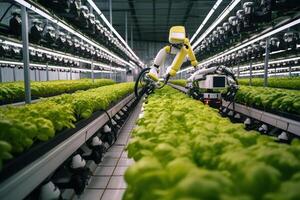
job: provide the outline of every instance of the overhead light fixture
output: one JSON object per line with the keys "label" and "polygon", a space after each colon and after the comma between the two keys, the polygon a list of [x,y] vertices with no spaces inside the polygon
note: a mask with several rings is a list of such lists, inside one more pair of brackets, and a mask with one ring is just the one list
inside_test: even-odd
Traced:
{"label": "overhead light fixture", "polygon": [[219,23],[223,21],[223,20],[235,7],[241,0],[232,0],[232,1],[223,11],[210,27],[202,34],[194,44],[192,44],[192,48],[198,47],[196,46],[213,30]]}
{"label": "overhead light fixture", "polygon": [[[269,65],[271,64],[275,64],[283,62],[287,62],[296,60],[300,60],[300,57],[293,57],[295,58],[290,58],[277,60],[269,61]],[[257,64],[253,64],[252,67],[254,67],[264,65],[264,63],[255,63]],[[241,69],[250,67],[251,66],[245,65],[243,66],[238,67]],[[234,67],[235,70],[237,67]]]}
{"label": "overhead light fixture", "polygon": [[82,35],[65,24],[58,20],[50,16],[50,15],[43,11],[39,9],[34,6],[23,0],[14,0],[14,1],[27,8],[31,10],[45,18],[56,24],[62,28],[73,34],[90,44],[105,52],[118,60],[124,63],[128,64],[128,62],[116,55],[112,53],[104,47],[100,46],[94,42]]}
{"label": "overhead light fixture", "polygon": [[[29,46],[29,50],[33,50],[39,52],[54,56],[61,57],[75,61],[84,63],[88,64],[92,64],[92,61],[85,59],[84,59],[77,57],[67,55],[53,50],[48,50],[35,47],[31,46]],[[110,67],[110,66],[103,63],[97,62],[93,62],[93,64],[102,67],[112,69],[119,71],[127,71],[124,69],[114,67]],[[10,41],[5,40],[1,42],[3,43],[12,46],[13,46],[17,47],[22,48],[22,44]],[[129,62],[128,65],[131,65]]]}
{"label": "overhead light fixture", "polygon": [[[269,73],[268,76],[272,76],[283,75],[287,76],[285,75],[289,75],[289,72],[277,72],[275,73]],[[249,74],[244,74],[240,75],[240,77],[248,77],[251,75]],[[263,75],[265,74],[263,73],[254,73],[256,74],[252,74],[252,76]],[[297,74],[295,75],[300,74],[300,71],[295,71],[297,72],[291,72],[291,74]]]}
{"label": "overhead light fixture", "polygon": [[[271,64],[275,64],[283,62],[293,61],[296,60],[300,60],[300,56],[298,57],[296,57],[284,59],[269,61],[269,65]],[[194,69],[192,68],[194,67],[189,67],[187,68],[186,68],[177,72],[177,74],[184,72],[188,70]],[[264,63],[255,63],[257,64],[253,64],[252,67],[261,66],[259,65],[264,65]],[[249,65],[245,65],[243,66],[239,66],[240,69],[247,68],[251,67],[249,66],[251,65],[247,66]],[[233,69],[237,69],[239,67],[233,67]]]}
{"label": "overhead light fixture", "polygon": [[99,15],[101,18],[110,29],[117,37],[126,47],[137,60],[141,62],[139,58],[138,57],[128,45],[115,29],[113,27],[103,14],[98,7],[94,2],[93,0],[87,0],[88,2],[92,7]]}
{"label": "overhead light fixture", "polygon": [[224,0],[218,0],[214,5],[212,9],[210,10],[208,14],[205,18],[201,24],[198,28],[194,35],[192,37],[190,41],[192,43],[193,41],[202,29],[212,15],[221,3]]}
{"label": "overhead light fixture", "polygon": [[[53,50],[48,50],[40,48],[35,47],[33,46],[29,46],[29,50],[32,50],[47,54],[55,56],[57,56],[69,59],[76,61],[77,61],[90,64],[91,62],[89,60],[80,58],[73,56],[69,56],[65,54],[63,54]],[[18,47],[21,48],[23,47],[23,45],[19,43],[5,40],[1,42],[3,43],[12,46]]]}
{"label": "overhead light fixture", "polygon": [[18,65],[22,65],[24,64],[20,62],[8,61],[0,60],[0,64],[5,64]]}
{"label": "overhead light fixture", "polygon": [[[269,72],[276,72],[278,70],[286,70],[290,68],[290,67],[280,67],[276,68],[268,69]],[[253,73],[257,74],[258,73],[262,73],[265,71],[262,69],[256,69],[258,70],[253,69],[252,72]],[[300,66],[291,66],[291,70],[292,69],[300,69]],[[240,72],[240,74],[249,74],[249,72],[247,71],[244,71]]]}
{"label": "overhead light fixture", "polygon": [[108,70],[112,70],[110,69],[117,71],[127,71],[125,69],[114,67],[109,66],[109,65],[97,62],[93,62],[94,67],[95,66],[98,66]]}
{"label": "overhead light fixture", "polygon": [[[23,63],[21,62],[10,61],[0,60],[0,64],[7,64],[14,65],[23,66]],[[72,71],[77,71],[92,72],[92,70],[90,69],[74,68],[72,68]],[[69,68],[67,67],[58,66],[48,65],[48,67],[49,68],[65,69],[70,70],[70,66]],[[113,73],[112,71],[102,70],[93,70],[95,74],[96,73]],[[34,63],[30,64],[30,66],[37,67],[42,67],[46,68],[47,66],[47,65],[43,64],[37,64]]]}
{"label": "overhead light fixture", "polygon": [[249,45],[266,38],[271,36],[284,30],[296,25],[300,23],[300,19],[297,19],[285,25],[279,27],[274,30],[271,31],[253,39],[243,44],[239,45],[236,47],[229,50],[214,57],[209,59],[204,62],[200,63],[202,65],[209,63],[217,59],[222,57],[239,50]]}

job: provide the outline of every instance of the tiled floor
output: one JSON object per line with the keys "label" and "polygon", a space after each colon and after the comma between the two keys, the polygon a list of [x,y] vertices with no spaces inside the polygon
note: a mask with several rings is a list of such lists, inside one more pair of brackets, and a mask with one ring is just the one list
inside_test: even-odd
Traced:
{"label": "tiled floor", "polygon": [[139,114],[141,106],[141,102],[135,109],[130,116],[128,120],[125,125],[124,125],[116,142],[108,151],[105,155],[103,162],[100,163],[94,172],[90,182],[85,191],[81,196],[75,196],[74,200],[78,199],[85,200],[121,200],[126,188],[126,184],[124,180],[123,176],[126,170],[134,161],[128,158],[125,148],[129,140],[129,134],[134,127],[135,126],[135,122]]}

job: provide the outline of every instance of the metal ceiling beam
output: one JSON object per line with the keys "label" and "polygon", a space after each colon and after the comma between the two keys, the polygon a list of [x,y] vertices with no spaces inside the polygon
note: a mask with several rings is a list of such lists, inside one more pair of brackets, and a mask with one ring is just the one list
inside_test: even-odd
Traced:
{"label": "metal ceiling beam", "polygon": [[192,9],[193,5],[193,1],[189,1],[185,14],[183,19],[182,23],[184,26],[186,22]]}
{"label": "metal ceiling beam", "polygon": [[[141,0],[132,0],[132,2],[137,3],[149,3],[149,0],[143,0],[145,1]],[[202,3],[207,4],[214,4],[212,0],[207,0],[205,1],[201,0],[201,4]],[[114,3],[124,3],[124,0],[114,0]],[[189,1],[187,0],[174,0],[172,1],[180,3],[184,1]],[[199,2],[200,0],[189,0],[195,2]],[[100,0],[96,0],[98,1]],[[104,2],[106,2],[105,0]],[[9,3],[9,0],[8,1]]]}
{"label": "metal ceiling beam", "polygon": [[[131,11],[134,9],[125,9],[119,8],[121,9],[115,9],[111,10],[114,12],[118,12]],[[206,10],[212,8],[208,6],[202,6],[194,9],[197,10]],[[166,7],[157,7],[156,10],[167,10],[170,8]],[[145,10],[145,11],[149,11],[149,8],[139,8],[134,10],[142,11]],[[101,9],[101,12],[109,12],[109,10],[107,9]],[[182,10],[182,8],[172,8],[172,10]]]}
{"label": "metal ceiling beam", "polygon": [[152,27],[154,34],[154,38],[155,36],[155,31],[154,33],[155,28],[156,18],[156,9],[155,2],[156,4],[155,0],[153,0],[153,27]]}
{"label": "metal ceiling beam", "polygon": [[[149,14],[139,14],[135,16],[145,18],[151,18],[152,20],[153,16],[153,13]],[[114,15],[114,19],[117,18],[115,19],[121,18],[122,20],[124,19],[124,15],[123,13],[127,11],[125,11],[117,15]],[[176,14],[171,14],[170,17],[181,17],[181,21],[182,19],[182,17],[184,13],[178,14],[178,13]],[[202,14],[204,15],[190,15],[190,17],[202,17],[207,15]],[[168,15],[163,15],[164,17]]]}
{"label": "metal ceiling beam", "polygon": [[[149,21],[152,23],[153,23],[153,17],[149,18],[150,17],[145,18],[141,17],[139,18],[139,22],[146,21],[146,22]],[[170,23],[174,21],[180,21],[182,24],[182,19],[184,18],[177,16],[179,17],[174,17],[174,18],[169,20]],[[166,16],[162,16],[160,20],[156,21],[157,24],[158,22],[166,24]],[[199,24],[199,20],[200,20],[204,17],[201,17],[197,18],[192,18],[187,21],[187,23],[190,21],[198,22]],[[118,21],[124,20],[124,17],[119,17],[121,18],[113,18],[118,20],[120,20]],[[130,20],[128,21],[135,21],[132,19]],[[198,24],[194,25],[197,26],[197,25]],[[118,23],[117,21],[116,23]],[[118,22],[120,23],[122,22]]]}
{"label": "metal ceiling beam", "polygon": [[[134,0],[131,2],[138,3],[149,3],[149,0],[143,0],[145,1],[139,0]],[[209,0],[205,1],[201,0],[201,3],[206,4],[214,4],[212,0]],[[124,3],[124,0],[114,0],[114,3]],[[172,0],[175,2],[181,3],[183,0]],[[189,0],[195,2],[199,2],[199,0]],[[98,1],[100,0],[96,0]],[[184,0],[186,1],[188,0]]]}
{"label": "metal ceiling beam", "polygon": [[167,26],[169,26],[169,23],[171,14],[172,0],[168,0],[168,8],[167,21]]}
{"label": "metal ceiling beam", "polygon": [[141,40],[141,36],[140,29],[137,17],[136,16],[135,6],[134,5],[133,0],[128,0],[129,7],[131,8],[130,10],[133,20],[134,20],[137,32],[138,32],[139,40]]}

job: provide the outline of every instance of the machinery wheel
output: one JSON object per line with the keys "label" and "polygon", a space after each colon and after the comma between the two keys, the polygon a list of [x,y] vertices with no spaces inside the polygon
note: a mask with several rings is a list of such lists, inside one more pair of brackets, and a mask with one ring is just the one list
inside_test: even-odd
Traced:
{"label": "machinery wheel", "polygon": [[[150,68],[146,68],[142,70],[138,76],[136,81],[135,84],[134,90],[136,98],[141,98],[141,96],[151,88],[151,80],[149,80],[146,76],[146,75],[150,70]],[[138,89],[141,88],[141,90]]]}

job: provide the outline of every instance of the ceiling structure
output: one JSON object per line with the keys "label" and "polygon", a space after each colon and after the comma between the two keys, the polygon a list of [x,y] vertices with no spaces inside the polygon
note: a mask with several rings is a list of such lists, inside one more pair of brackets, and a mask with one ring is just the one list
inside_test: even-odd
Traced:
{"label": "ceiling structure", "polygon": [[[216,2],[216,0],[112,0],[112,23],[116,30],[125,38],[125,17],[127,12],[128,30],[128,38],[130,38],[131,32],[131,26],[133,30],[133,41],[139,41],[162,42],[167,42],[169,29],[171,26],[178,25],[184,25],[189,38],[195,33],[197,29]],[[231,0],[223,0],[223,1],[202,30],[205,30],[217,17],[221,13]],[[95,0],[95,2],[108,20],[110,19],[109,10],[109,0]]]}

